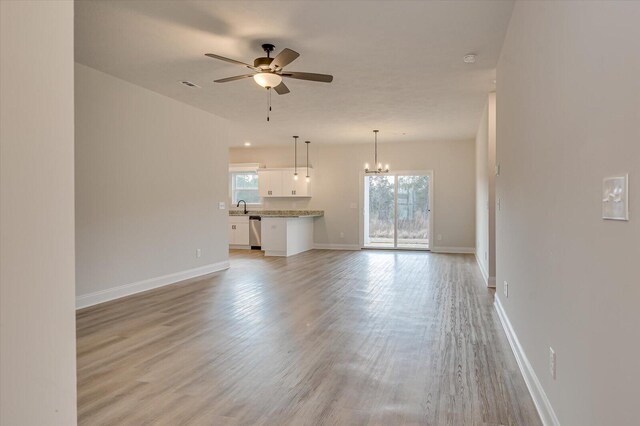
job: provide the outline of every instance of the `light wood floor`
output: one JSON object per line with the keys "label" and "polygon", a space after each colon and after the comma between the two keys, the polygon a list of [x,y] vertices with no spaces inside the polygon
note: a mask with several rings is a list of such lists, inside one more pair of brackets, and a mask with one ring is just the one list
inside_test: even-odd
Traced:
{"label": "light wood floor", "polygon": [[330,425],[537,425],[541,424],[492,306],[493,292],[483,287],[477,266],[472,255],[449,255],[418,252],[362,251],[312,251],[288,258],[265,258],[256,252],[233,251],[230,269],[199,281],[171,286],[79,311],[77,315],[78,407],[80,425]]}

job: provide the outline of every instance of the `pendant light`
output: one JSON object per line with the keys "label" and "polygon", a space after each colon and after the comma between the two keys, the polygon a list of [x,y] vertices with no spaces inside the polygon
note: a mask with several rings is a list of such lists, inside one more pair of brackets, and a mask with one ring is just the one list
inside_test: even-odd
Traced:
{"label": "pendant light", "polygon": [[308,141],[305,141],[306,147],[306,182],[310,182],[309,169],[309,144],[312,142]]}
{"label": "pendant light", "polygon": [[293,136],[294,140],[294,177],[293,175],[294,180],[298,180],[297,165],[297,140],[299,136]]}
{"label": "pendant light", "polygon": [[369,164],[365,162],[365,174],[372,174],[389,173],[389,166],[390,165],[386,164],[383,170],[382,163],[378,163],[377,146],[377,138],[379,130],[373,130],[374,134],[374,169],[372,170],[369,169]]}

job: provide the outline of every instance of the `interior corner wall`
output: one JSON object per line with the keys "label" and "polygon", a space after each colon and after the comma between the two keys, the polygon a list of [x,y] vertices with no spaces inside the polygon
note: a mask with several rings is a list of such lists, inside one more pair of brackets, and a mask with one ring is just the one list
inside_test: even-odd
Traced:
{"label": "interior corner wall", "polygon": [[489,131],[488,126],[489,122],[488,111],[489,106],[487,101],[478,129],[475,142],[475,152],[476,194],[475,201],[476,223],[475,227],[476,237],[476,252],[475,254],[486,284],[488,285],[489,271],[489,181],[488,158]]}
{"label": "interior corner wall", "polygon": [[[640,377],[640,274],[637,263],[640,258],[640,53],[640,2],[529,2],[516,2],[497,69],[497,153],[501,171],[495,188],[502,207],[497,213],[497,296],[540,385],[561,425],[619,425],[638,424],[637,399]],[[602,220],[603,178],[629,173],[629,221]],[[557,379],[551,378],[548,348],[552,347],[556,353]],[[508,298],[504,295],[503,281],[509,282]]]}
{"label": "interior corner wall", "polygon": [[[227,202],[228,168],[228,122],[221,118],[80,64],[76,64],[76,211],[77,285],[78,306],[85,306],[222,268],[228,263],[228,242],[227,209],[218,209],[218,202]],[[201,249],[201,257],[196,257],[197,249]]]}
{"label": "interior corner wall", "polygon": [[496,136],[497,119],[496,114],[496,92],[491,92],[488,96],[487,110],[488,128],[487,166],[488,178],[488,266],[489,286],[495,287],[496,265],[496,211],[497,207],[496,202],[496,167],[497,163],[496,158],[496,151],[497,147]]}
{"label": "interior corner wall", "polygon": [[73,1],[0,1],[0,229],[0,400],[0,425],[40,425],[67,426],[76,424],[76,366],[74,284],[74,68]]}
{"label": "interior corner wall", "polygon": [[[434,251],[455,251],[473,253],[475,245],[475,186],[474,142],[470,140],[457,141],[407,142],[398,143],[388,142],[379,145],[379,154],[382,161],[389,163],[394,170],[434,170],[434,205],[432,210],[434,223]],[[310,162],[313,167],[313,197],[309,199],[265,199],[264,209],[319,209],[325,211],[325,216],[315,220],[314,241],[319,247],[344,247],[359,248],[360,192],[359,184],[364,162],[372,162],[373,149],[372,144],[333,144],[311,143]],[[293,167],[293,146],[274,146],[270,147],[230,148],[230,159],[231,163],[261,163],[269,167]],[[298,164],[304,164],[304,153],[299,153]]]}
{"label": "interior corner wall", "polygon": [[488,286],[495,286],[495,192],[496,118],[495,107],[496,109],[495,92],[487,95],[487,101],[478,129],[475,142],[476,164],[476,227],[476,257],[485,281]]}

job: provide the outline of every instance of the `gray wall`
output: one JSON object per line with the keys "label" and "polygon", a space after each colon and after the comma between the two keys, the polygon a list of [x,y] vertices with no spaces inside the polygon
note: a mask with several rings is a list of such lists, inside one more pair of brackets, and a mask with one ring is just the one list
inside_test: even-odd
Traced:
{"label": "gray wall", "polygon": [[[447,247],[473,249],[475,238],[475,162],[473,141],[448,141],[444,142],[400,143],[387,142],[379,145],[379,160],[388,164],[395,170],[434,170],[434,235],[441,234],[442,240],[434,242],[437,247]],[[309,200],[267,200],[264,208],[309,208],[325,210],[325,217],[315,221],[315,243],[335,245],[359,245],[359,216],[360,198],[359,177],[365,162],[373,164],[373,144],[325,145],[311,142],[310,161],[314,168],[313,197]],[[261,163],[269,167],[293,167],[293,141],[289,147],[231,148],[230,163]],[[305,164],[304,152],[299,148],[299,164]],[[356,208],[352,208],[352,203],[356,203]],[[380,138],[385,137],[381,131]],[[345,237],[340,237],[341,231]]]}
{"label": "gray wall", "polygon": [[[113,288],[208,266],[228,260],[227,210],[218,210],[218,201],[227,201],[228,125],[226,120],[85,66],[76,63],[76,168],[77,296],[101,294],[119,295]],[[200,259],[196,257],[196,249],[202,250]]]}
{"label": "gray wall", "polygon": [[[640,30],[640,2],[517,2],[515,7],[497,70],[497,143],[501,174],[497,179],[497,194],[503,206],[497,213],[497,294],[545,392],[563,425],[637,425],[638,383],[640,379],[640,274],[637,263],[640,258]],[[601,220],[602,178],[628,172],[630,177],[630,222]],[[549,370],[549,346],[557,351],[557,380],[552,379]],[[509,298],[503,295],[503,281],[509,281]]]}
{"label": "gray wall", "polygon": [[36,2],[0,1],[0,235],[0,425],[38,425],[67,426],[76,424],[76,387],[74,283],[74,133],[73,2]]}

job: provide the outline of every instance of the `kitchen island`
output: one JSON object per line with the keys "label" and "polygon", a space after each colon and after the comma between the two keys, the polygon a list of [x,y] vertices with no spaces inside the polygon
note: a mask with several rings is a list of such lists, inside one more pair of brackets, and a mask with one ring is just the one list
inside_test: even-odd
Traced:
{"label": "kitchen island", "polygon": [[274,210],[252,211],[246,212],[233,210],[228,213],[233,217],[242,216],[261,216],[261,247],[266,256],[282,256],[287,257],[313,249],[313,238],[314,222],[315,218],[324,216],[324,212],[320,210]]}

